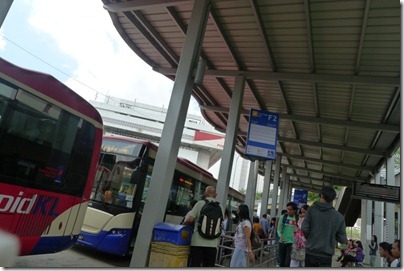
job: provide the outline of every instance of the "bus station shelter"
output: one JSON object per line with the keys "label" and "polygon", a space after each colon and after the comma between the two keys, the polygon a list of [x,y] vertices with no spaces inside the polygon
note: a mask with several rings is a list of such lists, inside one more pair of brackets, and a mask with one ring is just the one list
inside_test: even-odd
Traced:
{"label": "bus station shelter", "polygon": [[[250,172],[264,175],[264,200],[268,201],[269,182],[284,190],[294,188],[317,192],[325,185],[347,186],[347,193],[355,197],[356,186],[370,184],[394,186],[394,163],[392,156],[400,145],[401,61],[401,7],[399,1],[371,0],[322,1],[318,0],[132,0],[123,1],[102,0],[105,9],[122,38],[135,53],[155,70],[173,80],[174,86],[163,131],[149,193],[140,227],[142,234],[136,243],[131,263],[131,267],[145,267],[153,226],[164,219],[164,211],[159,204],[167,200],[170,183],[166,177],[174,172],[174,159],[177,155],[186,114],[191,95],[197,100],[204,118],[219,131],[226,133],[225,143],[217,187],[218,199],[225,206],[234,152],[245,156],[251,108],[279,114],[275,159],[248,158],[253,161]],[[354,223],[365,207],[371,215],[373,207],[364,206],[361,200],[349,197],[343,212],[348,225]],[[254,183],[249,181],[246,198],[247,205],[253,203]],[[386,165],[386,183],[380,183],[380,169]],[[394,219],[394,212],[386,211],[387,221]],[[386,200],[375,193],[376,200]],[[277,202],[277,194],[272,197],[273,202]],[[393,197],[392,204],[399,199]]]}

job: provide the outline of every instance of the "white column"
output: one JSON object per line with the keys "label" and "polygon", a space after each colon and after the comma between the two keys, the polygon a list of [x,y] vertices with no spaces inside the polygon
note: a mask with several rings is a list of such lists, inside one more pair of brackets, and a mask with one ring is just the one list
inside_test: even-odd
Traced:
{"label": "white column", "polygon": [[231,103],[227,127],[226,128],[226,133],[222,157],[218,177],[218,181],[216,189],[217,193],[217,197],[216,199],[221,205],[223,209],[226,205],[228,194],[230,180],[236,140],[237,133],[239,122],[242,99],[244,92],[245,82],[245,78],[239,75],[236,79],[233,93]]}
{"label": "white column", "polygon": [[[361,231],[361,235],[360,240],[362,240],[363,247],[364,253],[365,255],[369,255],[369,248],[367,244],[367,241],[371,239],[367,239],[368,234],[367,229],[367,219],[368,215],[367,210],[367,200],[361,200],[361,221],[360,225]],[[365,263],[369,263],[370,261],[369,257],[365,257],[364,260]]]}
{"label": "white column", "polygon": [[201,0],[195,1],[182,52],[177,72],[162,134],[151,179],[152,179],[146,200],[141,221],[130,264],[130,267],[147,267],[150,246],[154,225],[163,221],[170,190],[174,173],[176,160],[178,153],[188,108],[194,83],[193,72],[197,66],[200,53],[208,16],[211,5],[211,0]]}
{"label": "white column", "polygon": [[[284,191],[285,193],[284,186],[285,182],[283,174],[280,174],[279,179],[279,201],[278,208],[279,208],[278,212],[279,214],[281,210],[284,209],[285,204],[284,203]],[[283,173],[282,170],[283,169],[281,166],[280,171],[281,172]]]}
{"label": "white column", "polygon": [[[378,244],[381,242],[379,237],[376,232],[375,224],[372,223],[373,218],[375,213],[374,212],[374,207],[373,207],[375,202],[371,200],[367,200],[366,208],[367,212],[367,231],[366,240],[370,241],[373,234],[377,236],[377,242]],[[376,255],[375,266],[378,266],[378,262],[379,264],[381,261],[379,253],[377,251]]]}
{"label": "white column", "polygon": [[287,171],[285,168],[286,179],[287,189],[287,196],[285,204],[286,206],[287,202],[292,201],[293,201],[292,194],[292,185],[290,181],[290,175],[286,174],[286,170]]}
{"label": "white column", "polygon": [[288,202],[288,185],[287,176],[286,171],[287,173],[287,169],[284,165],[282,168],[281,180],[282,178],[282,184],[281,188],[279,209],[282,210],[282,209],[286,209],[286,205]]}
{"label": "white column", "polygon": [[[396,233],[395,226],[395,204],[393,203],[386,203],[386,211],[385,209],[386,215],[387,231],[388,231],[386,235],[386,241],[390,243],[393,243],[397,235]],[[394,157],[389,157],[387,158],[386,167],[386,184],[390,186],[395,186],[394,165]]]}
{"label": "white column", "polygon": [[272,167],[273,161],[271,160],[267,160],[265,163],[265,172],[264,181],[263,192],[262,196],[261,209],[260,213],[262,217],[262,215],[267,213],[268,203],[269,198],[270,186],[271,179],[270,179],[272,171]]}
{"label": "white column", "polygon": [[[375,201],[374,220],[374,227],[375,229],[374,234],[376,235],[378,239],[378,243],[385,241],[384,229],[383,225],[384,213],[384,203],[380,201]],[[383,267],[383,263],[382,258],[378,256],[375,263],[375,267]],[[375,173],[375,183],[377,184],[381,184],[380,176],[380,172]]]}
{"label": "white column", "polygon": [[292,188],[293,190],[292,183],[290,181],[290,177],[291,176],[287,175],[288,189],[288,197],[289,201],[293,201],[292,194]]}
{"label": "white column", "polygon": [[250,214],[250,218],[252,219],[254,211],[254,207],[256,191],[257,177],[258,166],[258,162],[253,160],[250,164],[249,175],[248,179],[246,195],[245,199],[245,203],[249,208]]}
{"label": "white column", "polygon": [[279,178],[280,172],[281,158],[283,158],[279,155],[276,156],[275,169],[274,184],[272,194],[271,214],[271,217],[277,216],[281,213],[277,210],[278,192]]}

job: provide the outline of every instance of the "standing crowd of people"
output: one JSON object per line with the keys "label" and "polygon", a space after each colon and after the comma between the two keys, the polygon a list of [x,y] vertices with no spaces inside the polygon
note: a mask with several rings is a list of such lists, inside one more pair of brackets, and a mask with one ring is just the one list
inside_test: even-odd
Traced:
{"label": "standing crowd of people", "polygon": [[[335,188],[324,186],[319,194],[320,199],[311,205],[304,205],[299,208],[295,202],[288,202],[285,209],[279,217],[272,217],[269,221],[266,213],[259,217],[255,217],[251,220],[249,207],[244,204],[240,204],[237,211],[238,222],[232,240],[233,250],[230,261],[230,267],[247,267],[249,262],[253,262],[257,258],[254,254],[252,245],[253,236],[257,235],[268,244],[277,247],[276,267],[332,267],[332,261],[338,243],[346,245],[337,261],[341,263],[341,267],[348,267],[363,262],[365,256],[363,244],[360,240],[347,239],[345,221],[343,215],[334,208],[332,203],[336,196]],[[191,243],[190,267],[214,267],[217,256],[217,249],[220,237],[230,230],[231,213],[226,209],[223,225],[221,234],[213,239],[202,238],[195,225]],[[372,235],[370,242],[368,242],[370,262],[371,267],[375,267],[377,252],[384,258],[384,267],[401,267],[400,256],[400,240],[395,240],[393,244],[382,242],[378,243],[376,235]],[[208,186],[204,192],[205,200],[198,201],[187,215],[183,224],[190,225],[198,221],[202,207],[206,204],[206,200],[214,201],[216,197],[216,189],[212,186]],[[219,251],[219,255],[223,255],[223,251]]]}

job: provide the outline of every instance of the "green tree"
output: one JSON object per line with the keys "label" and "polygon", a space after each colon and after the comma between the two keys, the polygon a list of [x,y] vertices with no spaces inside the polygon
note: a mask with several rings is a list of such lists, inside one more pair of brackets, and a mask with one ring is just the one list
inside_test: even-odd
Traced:
{"label": "green tree", "polygon": [[308,201],[310,202],[314,202],[319,200],[320,198],[319,194],[318,193],[308,192]]}

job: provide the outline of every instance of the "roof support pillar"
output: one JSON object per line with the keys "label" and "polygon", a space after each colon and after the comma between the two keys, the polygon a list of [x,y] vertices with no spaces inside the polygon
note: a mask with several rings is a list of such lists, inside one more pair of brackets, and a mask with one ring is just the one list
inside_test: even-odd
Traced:
{"label": "roof support pillar", "polygon": [[4,0],[0,1],[0,27],[1,27],[6,17],[11,6],[13,2],[13,0]]}
{"label": "roof support pillar", "polygon": [[[364,243],[370,242],[371,238],[367,238],[367,236],[371,234],[371,233],[367,231],[369,230],[367,224],[369,215],[370,216],[372,216],[372,213],[368,213],[368,211],[367,206],[369,201],[367,200],[362,199],[361,202],[361,221],[360,225],[361,231],[360,240],[367,240]],[[363,245],[363,252],[365,255],[369,255],[369,246],[365,245],[364,247]],[[370,262],[370,257],[365,257],[363,261],[365,263],[369,264]]]}
{"label": "roof support pillar", "polygon": [[271,214],[271,217],[279,216],[280,215],[280,211],[277,210],[278,193],[278,189],[280,172],[281,161],[282,157],[281,155],[277,155],[275,165],[275,169],[274,184],[272,194]]}
{"label": "roof support pillar", "polygon": [[228,123],[226,127],[226,133],[222,157],[218,177],[218,181],[216,189],[217,191],[217,201],[219,201],[223,209],[226,205],[227,197],[228,193],[232,167],[233,163],[234,154],[236,139],[239,123],[240,117],[240,113],[245,86],[245,78],[239,75],[236,79],[232,96],[231,105],[229,112]]}
{"label": "roof support pillar", "polygon": [[168,199],[174,173],[176,160],[178,153],[188,108],[191,96],[194,79],[193,72],[197,66],[201,50],[201,46],[205,32],[209,12],[211,5],[211,0],[199,0],[194,2],[194,5],[184,44],[170,101],[158,151],[151,179],[151,182],[143,213],[139,228],[139,234],[138,234],[130,264],[130,267],[147,267],[150,247],[154,225],[163,221],[165,214]]}
{"label": "roof support pillar", "polygon": [[[386,203],[385,207],[386,209],[386,237],[385,241],[386,241],[392,244],[396,238],[395,221],[395,204],[393,203]],[[395,157],[391,156],[387,158],[386,165],[386,184],[390,186],[395,186],[394,165],[394,158]]]}
{"label": "roof support pillar", "polygon": [[269,199],[270,185],[271,179],[272,167],[273,161],[271,160],[267,160],[265,163],[265,171],[264,182],[262,198],[261,207],[261,212],[260,210],[261,217],[263,214],[267,214],[268,203]]}
{"label": "roof support pillar", "polygon": [[258,171],[258,162],[259,161],[255,160],[254,161],[250,161],[250,166],[248,178],[247,188],[246,192],[245,203],[248,207],[250,212],[250,216],[251,220],[253,218],[255,201],[256,190]]}
{"label": "roof support pillar", "polygon": [[[377,237],[379,243],[386,240],[385,237],[384,226],[384,202],[380,201],[375,201],[374,204],[375,204],[374,219],[374,225],[375,229],[374,233]],[[375,268],[376,267],[378,268],[383,267],[383,261],[381,257],[380,256],[376,258]],[[381,175],[378,171],[375,175],[375,184],[381,184]]]}
{"label": "roof support pillar", "polygon": [[287,176],[286,171],[287,173],[287,169],[284,165],[284,167],[281,167],[282,172],[281,177],[281,183],[280,190],[279,209],[281,210],[286,208],[286,205],[288,201],[288,187]]}

